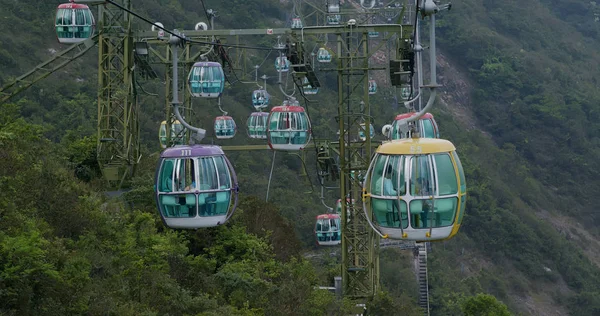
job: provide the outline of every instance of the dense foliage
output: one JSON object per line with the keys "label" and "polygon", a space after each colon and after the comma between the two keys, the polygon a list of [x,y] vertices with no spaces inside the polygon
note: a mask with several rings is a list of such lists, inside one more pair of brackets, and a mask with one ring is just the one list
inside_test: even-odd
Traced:
{"label": "dense foliage", "polygon": [[[157,150],[156,129],[164,114],[162,81],[139,82],[145,91],[159,92],[159,98],[142,92],[140,122],[144,156],[130,192],[118,199],[105,198],[95,157],[96,79],[97,52],[92,52],[23,93],[0,111],[0,314],[85,314],[318,315],[350,312],[351,303],[335,300],[331,293],[314,289],[314,285],[330,285],[333,275],[339,275],[338,260],[328,257],[329,251],[318,251],[310,262],[302,258],[303,250],[314,250],[312,232],[314,216],[324,211],[314,179],[301,176],[302,166],[297,156],[266,153],[231,153],[244,194],[239,212],[228,226],[194,232],[165,231],[157,216],[152,195],[153,176]],[[599,8],[595,2],[572,0],[495,1],[489,0],[465,0],[454,3],[452,11],[440,13],[438,38],[442,52],[467,79],[472,112],[477,129],[468,130],[454,117],[460,107],[436,108],[434,112],[442,130],[442,136],[455,142],[466,170],[469,193],[466,216],[459,236],[448,242],[434,244],[430,259],[430,290],[433,315],[506,315],[509,310],[515,313],[542,313],[549,308],[574,315],[594,315],[600,313],[600,270],[586,253],[586,239],[565,239],[577,233],[558,230],[539,215],[568,216],[580,220],[595,239],[599,219],[594,211],[595,193],[600,191],[598,156],[600,152],[598,73]],[[4,12],[0,30],[0,85],[26,71],[65,47],[57,44],[51,26],[57,2],[0,0]],[[368,306],[374,315],[419,314],[411,255],[394,250],[381,253],[381,278],[384,290]],[[206,7],[217,10],[216,28],[282,27],[291,10],[289,3],[273,0],[205,1]],[[205,18],[199,1],[191,0],[136,1],[135,10],[171,28],[188,29]],[[316,103],[309,106],[316,137],[334,136],[337,92],[322,88]],[[248,92],[256,86],[237,83],[228,88],[222,103],[241,125],[250,112]],[[376,127],[388,122],[397,108],[390,107],[392,91],[384,88],[372,98]],[[206,127],[219,112],[213,102],[194,101],[195,123]],[[248,65],[259,64],[268,76],[275,78],[271,56],[248,51]],[[264,202],[272,158],[277,165],[269,191],[270,204]],[[273,46],[275,39],[259,36],[251,44]],[[326,192],[327,205],[338,199],[333,192]],[[322,74],[321,81],[331,85],[333,76]],[[135,21],[136,29],[149,29],[143,22]],[[309,152],[308,165],[310,173],[315,163]],[[248,142],[243,137],[232,140],[233,145]],[[282,98],[274,93],[276,103]]]}

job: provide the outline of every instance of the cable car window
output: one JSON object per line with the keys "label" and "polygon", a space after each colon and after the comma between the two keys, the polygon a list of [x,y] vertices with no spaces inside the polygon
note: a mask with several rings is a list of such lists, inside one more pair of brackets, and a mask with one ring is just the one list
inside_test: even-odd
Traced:
{"label": "cable car window", "polygon": [[219,188],[222,189],[227,189],[231,188],[230,177],[228,168],[223,157],[215,157],[214,161],[217,167],[218,174],[219,180]]}
{"label": "cable car window", "polygon": [[439,184],[439,195],[443,196],[444,195],[456,194],[458,191],[458,186],[454,166],[449,155],[445,153],[443,154],[438,154],[434,155],[436,165]]}
{"label": "cable car window", "polygon": [[195,178],[194,164],[192,159],[186,158],[181,159],[176,159],[175,162],[174,183],[175,187],[174,191],[191,191],[197,188],[197,181],[196,183]]}
{"label": "cable car window", "polygon": [[[431,225],[433,228],[449,226],[453,224],[455,215],[457,201],[457,197],[451,197],[449,198],[443,198],[432,200],[413,200],[410,204],[410,211],[413,218],[412,226],[415,228],[430,228]],[[431,209],[433,203],[433,212]]]}
{"label": "cable car window", "polygon": [[67,10],[63,9],[58,9],[56,16],[56,25],[64,25],[64,12]]}
{"label": "cable car window", "polygon": [[72,10],[65,10],[64,12],[63,19],[64,17],[63,25],[71,25],[72,23]]}
{"label": "cable car window", "polygon": [[466,182],[463,168],[459,157],[456,152],[457,151],[453,151],[452,153],[457,166],[460,179],[460,190],[461,194],[467,193],[466,192]]}
{"label": "cable car window", "polygon": [[272,130],[277,130],[278,128],[278,122],[280,119],[281,113],[280,113],[277,112],[272,114],[270,122],[270,126],[269,129]]}
{"label": "cable car window", "polygon": [[86,25],[90,25],[93,24],[93,17],[90,10],[83,10],[84,12],[85,17]]}
{"label": "cable car window", "polygon": [[282,112],[279,116],[278,129],[281,130],[285,129],[289,129],[290,125],[289,117],[289,113],[287,112],[283,113]]}
{"label": "cable car window", "polygon": [[218,184],[216,167],[213,160],[213,157],[198,157],[199,175],[199,190],[213,190],[218,189]]}
{"label": "cable car window", "polygon": [[196,217],[196,199],[195,194],[178,194],[174,195],[160,195],[160,205],[161,211],[164,217]]}
{"label": "cable car window", "polygon": [[384,168],[386,164],[388,156],[378,155],[372,175],[371,184],[371,190],[373,195],[377,195],[379,196],[383,195],[383,176]]}
{"label": "cable car window", "polygon": [[[382,199],[378,198],[372,198],[371,203],[373,210],[374,218],[379,225],[383,227],[398,228],[400,227],[400,222],[402,222],[402,228],[407,228],[408,226],[407,206],[405,201],[401,200]],[[400,213],[402,217],[400,221]]]}
{"label": "cable car window", "polygon": [[173,192],[173,174],[175,159],[165,159],[161,168],[161,174],[159,175],[158,192]]}
{"label": "cable car window", "polygon": [[436,138],[434,131],[434,128],[431,120],[427,119],[422,119],[424,120],[420,120],[420,122],[422,125],[423,134],[422,137],[429,138]]}
{"label": "cable car window", "polygon": [[85,18],[84,13],[82,9],[78,9],[76,10],[75,11],[75,25],[79,26],[84,25],[85,25]]}
{"label": "cable car window", "polygon": [[413,156],[411,159],[411,195],[416,196],[424,196],[433,195],[435,191],[434,186],[433,175],[430,166],[429,155],[421,155],[417,156]]}
{"label": "cable car window", "polygon": [[[416,228],[429,228],[431,220],[433,220],[435,216],[435,212],[432,212],[433,206],[432,200],[414,200],[410,202],[411,223],[411,227]],[[434,227],[436,226],[434,221]]]}
{"label": "cable car window", "polygon": [[389,184],[387,188],[384,181],[384,195],[392,196],[405,195],[406,188],[405,184],[404,175],[404,156],[392,155],[394,156],[390,156],[387,164],[390,169],[391,167],[391,172],[389,176],[388,175],[387,170],[385,175],[390,178]]}
{"label": "cable car window", "polygon": [[324,220],[323,223],[322,230],[325,231],[329,231],[330,229],[329,225],[329,221],[328,220]]}
{"label": "cable car window", "polygon": [[330,219],[331,230],[334,231],[338,230],[337,224],[335,219]]}

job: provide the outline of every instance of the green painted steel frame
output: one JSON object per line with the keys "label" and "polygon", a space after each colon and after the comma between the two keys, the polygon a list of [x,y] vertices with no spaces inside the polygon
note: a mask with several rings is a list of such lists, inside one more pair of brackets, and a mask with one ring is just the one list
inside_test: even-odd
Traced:
{"label": "green painted steel frame", "polygon": [[[131,31],[131,18],[129,14],[113,6],[98,6],[99,13],[98,26],[100,33],[99,41],[98,84],[98,116],[97,131],[98,135],[97,152],[97,158],[102,172],[110,187],[120,188],[126,180],[133,174],[135,166],[140,158],[139,143],[139,129],[138,120],[139,108],[135,86],[133,67],[134,63],[133,38]],[[127,0],[122,0],[120,4],[131,10],[131,2]]]}

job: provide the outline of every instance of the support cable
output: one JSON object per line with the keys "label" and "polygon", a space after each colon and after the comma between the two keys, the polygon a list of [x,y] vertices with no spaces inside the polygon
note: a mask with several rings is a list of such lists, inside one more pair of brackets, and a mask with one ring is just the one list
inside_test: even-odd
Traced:
{"label": "support cable", "polygon": [[241,48],[260,50],[274,50],[270,47],[248,46],[244,45],[239,45],[225,44],[217,42],[212,42],[200,41],[187,38],[183,36],[158,25],[146,18],[140,15],[133,11],[126,8],[111,0],[107,0],[105,1],[113,5],[114,5],[120,9],[125,11],[134,16],[153,26],[164,31],[169,34],[179,38],[179,39],[193,43],[200,44],[222,46],[224,47]]}

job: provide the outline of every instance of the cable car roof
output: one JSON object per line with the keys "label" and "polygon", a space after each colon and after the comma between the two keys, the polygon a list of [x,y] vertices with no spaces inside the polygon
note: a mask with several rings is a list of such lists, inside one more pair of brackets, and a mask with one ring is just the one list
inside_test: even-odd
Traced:
{"label": "cable car roof", "polygon": [[216,62],[204,61],[200,62],[198,62],[194,63],[193,67],[222,67],[220,63]]}
{"label": "cable car roof", "polygon": [[383,144],[377,149],[377,153],[382,154],[396,155],[421,154],[441,153],[446,152],[455,151],[456,149],[452,143],[446,140],[431,138],[409,138],[407,139],[394,140]]}
{"label": "cable car roof", "polygon": [[253,112],[252,111],[251,116],[267,116],[270,114],[267,112]]}
{"label": "cable car roof", "polygon": [[[409,118],[416,115],[416,112],[408,112],[410,113],[406,113],[398,114],[395,118],[395,120],[400,120]],[[433,117],[433,115],[431,113],[427,112],[420,118],[423,119],[432,119]]]}
{"label": "cable car roof", "polygon": [[302,106],[294,105],[286,106],[288,105],[284,106],[277,106],[272,108],[271,112],[305,112],[304,108]]}
{"label": "cable car roof", "polygon": [[218,116],[214,119],[217,120],[230,120],[234,119],[230,116],[224,115],[220,116]]}
{"label": "cable car roof", "polygon": [[[164,158],[175,158],[204,156],[208,156],[225,155],[221,147],[213,145],[195,145],[191,146],[187,145],[179,145],[177,146],[171,147],[162,152],[161,157]],[[188,150],[185,156],[181,155],[183,150]]]}
{"label": "cable car roof", "polygon": [[338,219],[341,217],[337,214],[321,214],[316,217],[318,221],[318,219]]}
{"label": "cable car roof", "polygon": [[84,4],[70,3],[63,3],[58,6],[58,9],[89,9],[89,7],[88,6]]}

